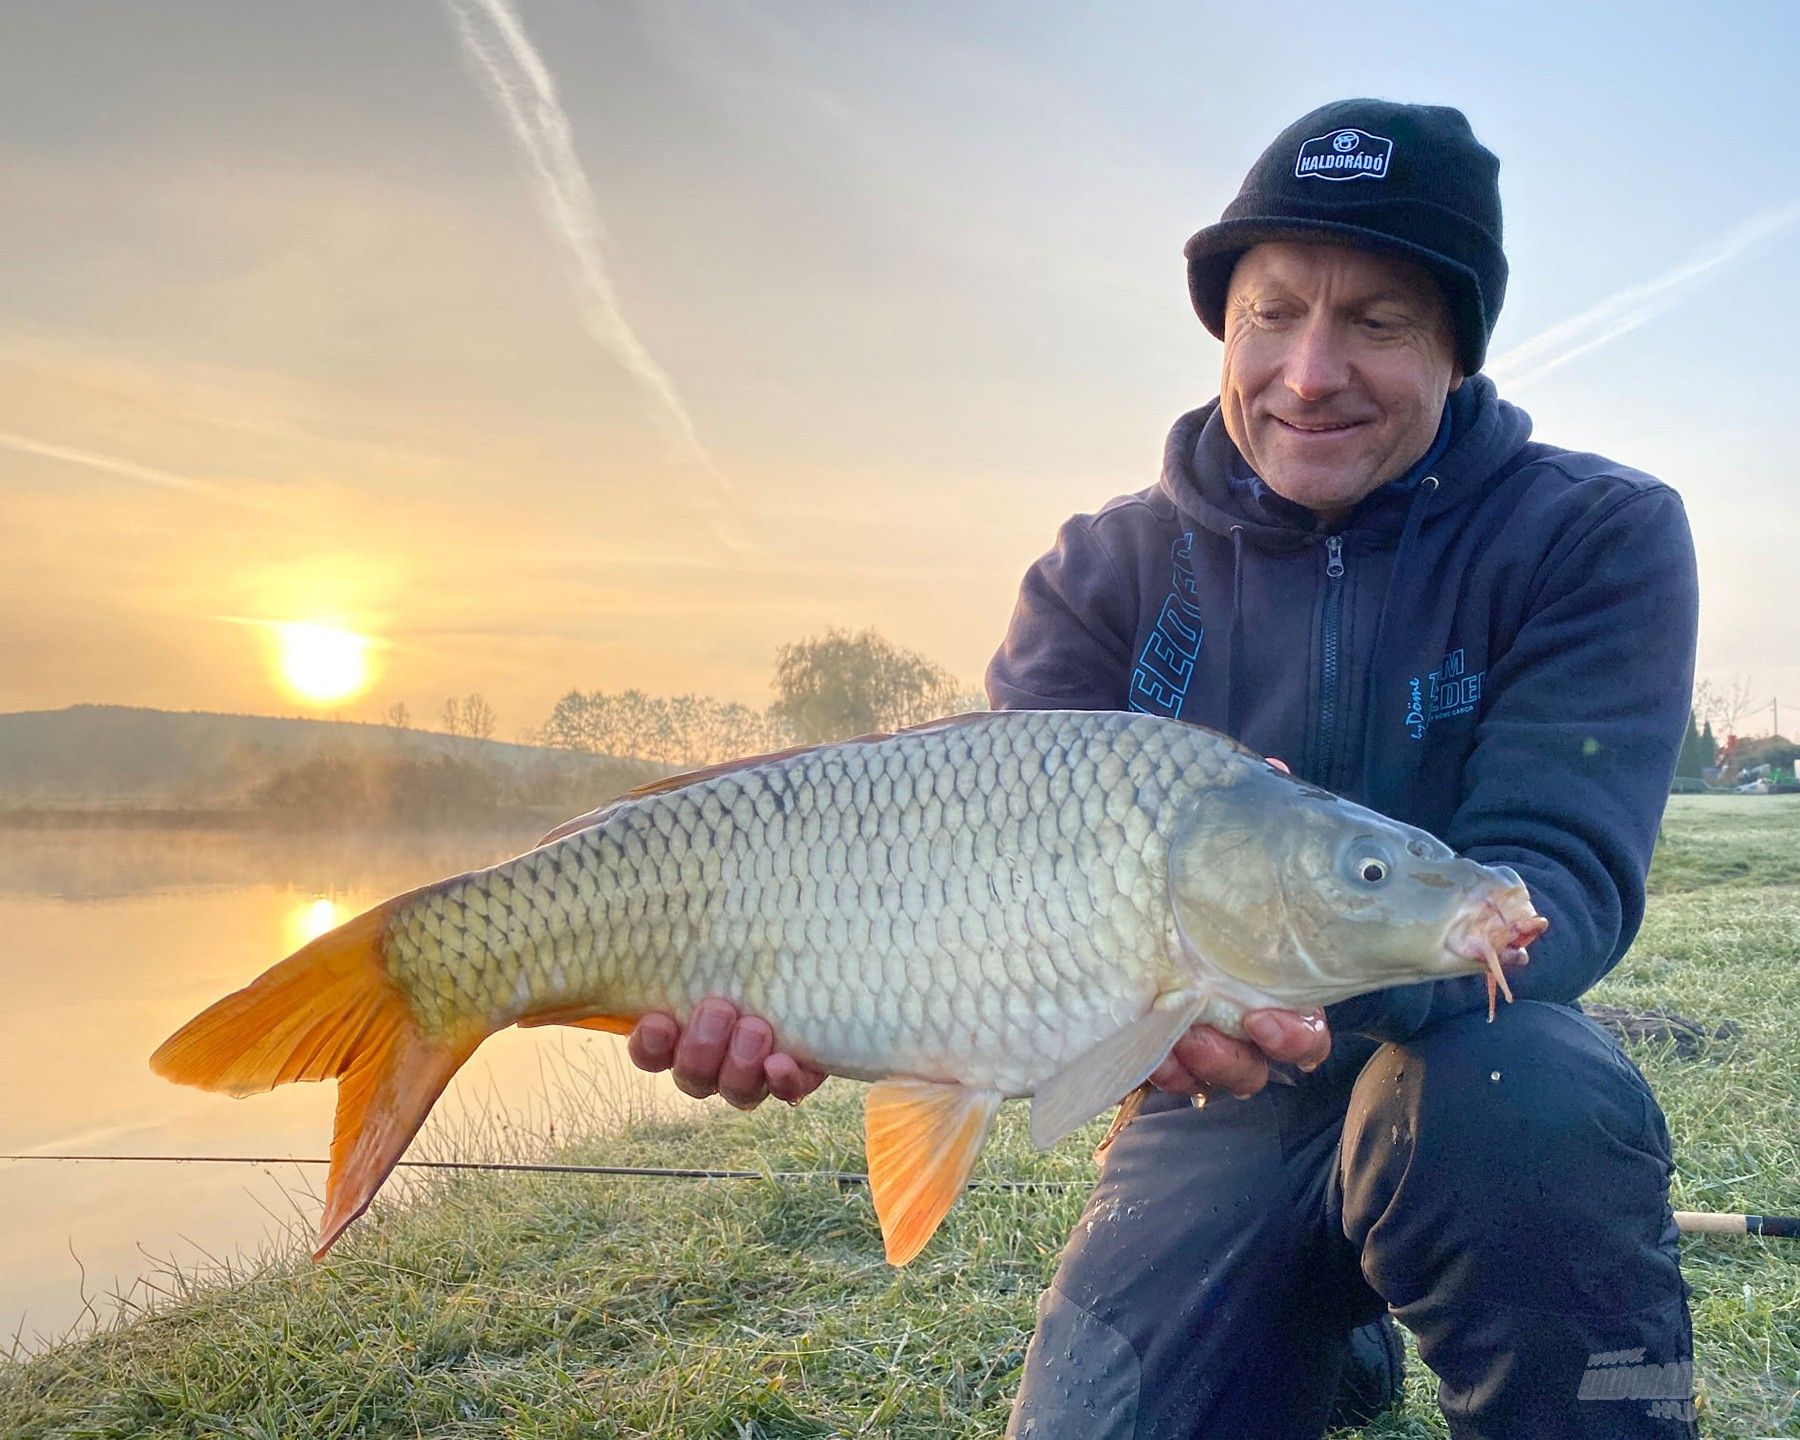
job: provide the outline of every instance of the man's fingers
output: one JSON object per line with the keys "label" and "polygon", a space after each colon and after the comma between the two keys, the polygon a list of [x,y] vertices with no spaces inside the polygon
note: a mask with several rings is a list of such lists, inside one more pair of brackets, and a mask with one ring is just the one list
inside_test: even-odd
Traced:
{"label": "man's fingers", "polygon": [[776,1051],[765,1060],[764,1069],[769,1092],[777,1098],[791,1104],[797,1103],[818,1088],[826,1078],[825,1073],[800,1064],[792,1056]]}
{"label": "man's fingers", "polygon": [[732,1033],[718,1079],[719,1094],[739,1109],[754,1109],[768,1094],[764,1072],[764,1061],[773,1049],[773,1033],[767,1022],[755,1017],[744,1017],[738,1021]]}
{"label": "man's fingers", "polygon": [[676,1046],[672,1066],[674,1083],[682,1092],[696,1098],[704,1098],[716,1092],[731,1033],[737,1019],[737,1012],[730,1003],[716,997],[710,997],[700,1002]]}
{"label": "man's fingers", "polygon": [[1230,1038],[1209,1025],[1195,1025],[1182,1035],[1150,1079],[1158,1087],[1178,1093],[1201,1093],[1210,1088],[1224,1089],[1242,1099],[1259,1092],[1269,1080],[1268,1060],[1290,1061],[1309,1071],[1323,1061],[1330,1049],[1330,1035],[1321,1012],[1305,1016],[1281,1008],[1249,1011],[1244,1018],[1245,1040]]}
{"label": "man's fingers", "polygon": [[1195,1095],[1203,1093],[1206,1087],[1179,1062],[1171,1052],[1148,1077],[1151,1084],[1160,1089],[1173,1093]]}
{"label": "man's fingers", "polygon": [[[672,1070],[675,1084],[685,1093],[699,1099],[718,1093],[739,1108],[752,1109],[770,1094],[794,1104],[817,1089],[826,1075],[774,1049],[775,1037],[768,1023],[754,1016],[741,1019],[731,1003],[713,996],[701,1002],[684,1031],[669,1015],[653,1012],[641,1018],[631,1033],[627,1050],[634,1064],[647,1071]],[[1258,1092],[1267,1082],[1269,1057],[1312,1069],[1328,1055],[1331,1041],[1322,1013],[1305,1016],[1279,1009],[1249,1011],[1244,1022],[1248,1042],[1235,1040],[1204,1024],[1189,1028],[1150,1078],[1152,1083],[1170,1092],[1194,1094],[1218,1087],[1242,1098]]]}
{"label": "man's fingers", "polygon": [[658,1012],[650,1012],[641,1017],[631,1032],[628,1042],[628,1055],[635,1066],[648,1072],[660,1072],[669,1069],[673,1062],[676,1044],[680,1034],[679,1026],[671,1016]]}
{"label": "man's fingers", "polygon": [[1226,1036],[1207,1024],[1190,1027],[1176,1042],[1171,1055],[1204,1085],[1223,1087],[1241,1099],[1254,1094],[1267,1083],[1268,1072],[1266,1059],[1252,1045]]}
{"label": "man's fingers", "polygon": [[717,1093],[739,1109],[753,1109],[770,1095],[795,1104],[821,1086],[826,1075],[773,1048],[776,1042],[771,1026],[759,1017],[740,1017],[733,1004],[716,996],[700,1001],[685,1030],[666,1014],[652,1013],[642,1017],[632,1031],[627,1050],[634,1064],[651,1071],[672,1070],[675,1086],[696,1099]]}
{"label": "man's fingers", "polygon": [[1273,1059],[1293,1062],[1306,1070],[1314,1068],[1327,1057],[1331,1044],[1331,1036],[1322,1013],[1303,1016],[1283,1009],[1261,1009],[1248,1012],[1243,1020],[1246,1034],[1264,1054]]}

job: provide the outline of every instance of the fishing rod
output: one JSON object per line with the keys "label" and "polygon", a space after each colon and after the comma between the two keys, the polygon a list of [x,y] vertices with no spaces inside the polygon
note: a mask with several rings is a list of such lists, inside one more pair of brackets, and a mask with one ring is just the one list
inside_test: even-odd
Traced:
{"label": "fishing rod", "polygon": [[[779,1182],[830,1181],[843,1188],[868,1185],[868,1175],[863,1172],[821,1171],[773,1171],[574,1164],[538,1162],[400,1160],[394,1167],[432,1170],[611,1176],[633,1178],[764,1180]],[[0,1161],[24,1161],[274,1165],[281,1164],[326,1166],[332,1162],[327,1157],[180,1155],[64,1154],[0,1154]],[[1005,1178],[971,1179],[968,1188],[1015,1192],[1034,1190],[1064,1191],[1090,1182]]]}
{"label": "fishing rod", "polygon": [[[843,1188],[867,1186],[867,1173],[838,1171],[771,1171],[576,1164],[539,1162],[400,1160],[395,1167],[431,1170],[588,1175],[634,1178],[752,1180],[779,1182],[829,1181]],[[1677,1210],[1673,1217],[1683,1235],[1757,1235],[1769,1238],[1800,1238],[1800,1217]],[[195,1155],[49,1154],[5,1154],[0,1161],[292,1165],[329,1165],[329,1158]],[[1036,1190],[1060,1191],[1091,1186],[1091,1181],[1072,1181],[975,1178],[968,1183],[970,1189],[1016,1192]]]}
{"label": "fishing rod", "polygon": [[1710,1234],[1723,1235],[1750,1234],[1778,1238],[1800,1238],[1800,1217],[1740,1214],[1710,1212],[1675,1211],[1674,1218],[1682,1234]]}

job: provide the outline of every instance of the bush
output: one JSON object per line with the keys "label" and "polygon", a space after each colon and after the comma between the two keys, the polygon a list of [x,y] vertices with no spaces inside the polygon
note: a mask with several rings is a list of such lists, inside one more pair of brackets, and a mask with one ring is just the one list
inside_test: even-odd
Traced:
{"label": "bush", "polygon": [[506,777],[492,766],[453,756],[359,756],[323,753],[279,770],[250,793],[251,808],[303,823],[338,823],[437,824],[489,816],[508,799]]}

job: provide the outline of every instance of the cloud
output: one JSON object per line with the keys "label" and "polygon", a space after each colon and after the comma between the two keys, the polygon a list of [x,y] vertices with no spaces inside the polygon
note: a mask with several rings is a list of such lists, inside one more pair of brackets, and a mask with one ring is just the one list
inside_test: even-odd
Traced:
{"label": "cloud", "polygon": [[231,498],[228,491],[222,486],[118,457],[43,441],[9,431],[0,431],[0,447],[24,454],[73,464],[193,495],[219,500]]}
{"label": "cloud", "polygon": [[1643,326],[1672,308],[1688,291],[1755,246],[1800,225],[1800,203],[1765,210],[1736,226],[1696,256],[1651,280],[1618,293],[1501,354],[1485,368],[1496,382],[1513,391],[1547,374],[1574,359]]}
{"label": "cloud", "polygon": [[544,216],[573,253],[586,327],[657,400],[668,423],[692,458],[726,490],[732,489],[699,438],[693,419],[669,375],[655,360],[624,317],[601,244],[604,228],[595,196],[573,148],[570,123],[552,77],[509,0],[445,0],[466,55],[530,165]]}

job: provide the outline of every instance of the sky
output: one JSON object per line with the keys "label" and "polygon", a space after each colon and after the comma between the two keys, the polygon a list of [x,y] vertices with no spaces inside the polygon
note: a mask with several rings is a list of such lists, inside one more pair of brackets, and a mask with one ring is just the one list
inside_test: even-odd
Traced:
{"label": "sky", "polygon": [[373,636],[373,685],[318,712],[374,720],[397,701],[429,718],[449,695],[484,694],[506,739],[535,727],[569,688],[699,692],[763,705],[776,646],[837,626],[875,628],[975,683],[1004,631],[1021,574],[1068,516],[1154,482],[1168,425],[1216,393],[1220,350],[1188,308],[1181,244],[1220,212],[1263,145],[1307,109],[1355,93],[1459,106],[1500,161],[1511,284],[1490,354],[1502,394],[1531,412],[1539,439],[1608,455],[1675,485],[1694,525],[1704,591],[1699,673],[1800,713],[1800,520],[1794,503],[1800,369],[1798,12],[1788,5],[1692,5],[958,4],[887,6],[706,0],[396,0],[395,4],[64,0],[0,8],[0,712],[93,702],[309,714],[271,669],[273,625],[304,620]]}

